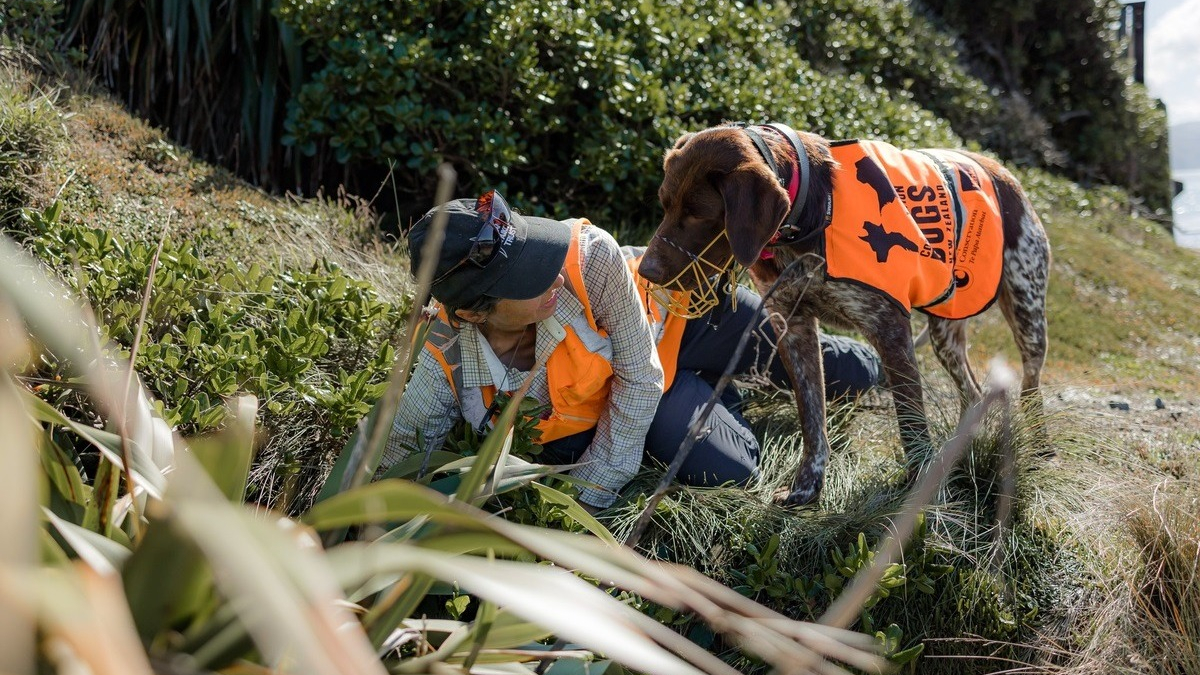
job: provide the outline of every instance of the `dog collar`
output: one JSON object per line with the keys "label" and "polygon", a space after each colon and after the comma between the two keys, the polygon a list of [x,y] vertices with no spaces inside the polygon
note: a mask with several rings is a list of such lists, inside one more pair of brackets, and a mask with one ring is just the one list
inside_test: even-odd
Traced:
{"label": "dog collar", "polygon": [[803,243],[823,233],[828,227],[832,220],[832,195],[826,195],[825,218],[821,227],[815,229],[804,235],[800,235],[798,229],[794,228],[786,231],[782,228],[773,235],[760,254],[760,260],[768,260],[775,257],[772,247],[796,245]]}
{"label": "dog collar", "polygon": [[[809,158],[797,133],[786,125],[779,123],[768,123],[763,127],[773,131],[783,137],[791,146],[795,156],[796,166],[792,173],[792,178],[788,187],[791,210],[780,229],[794,229],[807,199],[811,175],[811,168]],[[793,187],[797,181],[798,176],[799,187]]]}
{"label": "dog collar", "polygon": [[[803,235],[796,226],[807,200],[811,175],[811,165],[806,151],[796,132],[786,125],[779,123],[768,123],[757,127],[774,133],[786,140],[793,150],[795,162],[791,177],[785,184],[769,147],[754,126],[739,122],[737,125],[745,132],[780,183],[788,191],[790,206],[789,213],[769,242],[760,257],[765,260],[773,257],[773,253],[767,249],[774,246],[792,245],[802,242],[819,233],[823,228]],[[826,223],[828,223],[831,201],[827,201],[827,212]]]}

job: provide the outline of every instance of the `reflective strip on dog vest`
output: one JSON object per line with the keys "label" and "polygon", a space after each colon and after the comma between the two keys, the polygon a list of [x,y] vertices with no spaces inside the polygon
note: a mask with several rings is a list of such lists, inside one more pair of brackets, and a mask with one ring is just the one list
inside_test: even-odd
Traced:
{"label": "reflective strip on dog vest", "polygon": [[888,144],[874,141],[844,141],[831,144],[830,150],[837,163],[833,177],[832,220],[824,235],[828,278],[858,282],[881,291],[907,312],[915,308],[940,317],[955,319],[970,317],[986,309],[996,298],[1001,273],[1003,237],[1000,211],[993,181],[978,163],[961,153],[940,150],[902,151]]}
{"label": "reflective strip on dog vest", "polygon": [[[545,443],[593,428],[608,404],[612,378],[611,347],[606,332],[596,324],[582,275],[579,244],[581,228],[592,225],[585,218],[567,222],[573,227],[571,242],[564,265],[564,270],[583,307],[583,313],[561,329],[561,338],[546,363],[546,374],[551,400],[551,412],[536,425],[541,433],[539,442]],[[439,309],[426,338],[426,347],[440,364],[468,422],[477,427],[490,422],[497,411],[493,409],[496,386],[464,387],[461,371],[461,349],[458,332],[450,324],[444,309]],[[684,320],[668,315],[658,349],[666,371],[669,365],[669,374],[664,381],[664,392],[672,380],[681,342]],[[636,270],[637,261],[630,262],[626,263]]]}

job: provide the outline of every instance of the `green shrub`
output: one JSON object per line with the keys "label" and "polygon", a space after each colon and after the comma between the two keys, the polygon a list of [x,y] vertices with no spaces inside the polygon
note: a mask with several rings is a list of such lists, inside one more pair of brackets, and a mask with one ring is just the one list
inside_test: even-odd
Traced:
{"label": "green shrub", "polygon": [[585,215],[611,229],[649,230],[663,151],[679,134],[730,119],[761,121],[773,119],[836,136],[880,136],[900,142],[959,144],[946,125],[902,96],[898,98],[858,74],[829,78],[813,70],[786,42],[789,16],[783,7],[712,0],[633,5],[610,0],[586,4],[524,0],[500,2],[416,2],[400,8],[383,0],[355,3],[312,3],[284,0],[279,13],[327,63],[299,92],[288,117],[289,141],[310,156],[325,147],[334,148],[338,160],[352,165],[393,163],[398,192],[413,214],[424,210],[431,200],[435,166],[449,160],[459,169],[459,194],[469,194],[488,186],[499,186],[516,206],[537,213]]}
{"label": "green shrub", "polygon": [[[251,498],[284,508],[301,508],[310,501],[325,470],[356,424],[380,395],[394,356],[391,342],[399,336],[407,308],[382,302],[367,283],[353,279],[332,263],[318,263],[306,272],[255,264],[247,268],[194,256],[191,246],[165,242],[155,274],[136,366],[140,377],[160,402],[160,415],[187,436],[216,429],[224,418],[224,398],[250,392],[261,400],[262,425],[268,436],[253,475]],[[75,223],[64,217],[57,204],[42,212],[23,210],[25,245],[48,266],[66,276],[69,286],[87,300],[97,313],[102,342],[111,340],[127,358],[137,330],[145,287],[155,249],[142,243],[127,244],[106,230]],[[69,365],[52,359],[44,366],[42,395],[58,405],[77,400],[76,390],[55,385]]]}
{"label": "green shrub", "polygon": [[60,35],[58,23],[61,17],[63,9],[62,3],[55,0],[6,0],[0,8],[0,49],[9,48],[14,43],[34,52],[47,53],[54,48]]}
{"label": "green shrub", "polygon": [[[677,0],[667,3],[570,3],[565,0],[441,1],[336,3],[281,0],[271,11],[255,3],[224,14],[215,2],[168,2],[149,10],[73,0],[67,4],[69,45],[92,45],[90,64],[111,79],[136,109],[197,151],[273,187],[380,194],[404,225],[431,205],[435,166],[445,159],[460,170],[459,194],[471,194],[491,185],[505,189],[516,205],[536,214],[585,215],[610,228],[642,235],[650,229],[661,154],[680,133],[727,120],[778,120],[836,137],[877,137],[913,146],[979,144],[1013,163],[1067,169],[1076,180],[1110,182],[1134,189],[1152,211],[1169,206],[1164,119],[1139,86],[1127,86],[1128,71],[1111,30],[1115,0],[984,5],[945,0],[917,4],[895,0],[747,3],[730,0]],[[109,45],[143,44],[133,64]],[[214,102],[208,115],[189,115],[186,106],[197,99]],[[183,28],[175,37],[161,27],[175,20]]]}

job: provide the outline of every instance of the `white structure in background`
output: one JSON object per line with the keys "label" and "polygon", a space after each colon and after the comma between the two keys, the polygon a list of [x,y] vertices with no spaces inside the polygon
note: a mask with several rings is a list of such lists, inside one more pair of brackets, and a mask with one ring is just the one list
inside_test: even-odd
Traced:
{"label": "white structure in background", "polygon": [[1182,246],[1200,249],[1200,170],[1173,171],[1173,179],[1183,183],[1184,189],[1173,201],[1174,235],[1176,243]]}

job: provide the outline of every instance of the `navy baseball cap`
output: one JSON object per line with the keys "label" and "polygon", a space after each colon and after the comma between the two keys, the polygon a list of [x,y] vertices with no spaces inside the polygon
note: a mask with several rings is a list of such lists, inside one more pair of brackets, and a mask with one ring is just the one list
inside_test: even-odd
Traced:
{"label": "navy baseball cap", "polygon": [[415,275],[421,264],[422,247],[434,218],[439,210],[444,210],[448,217],[443,245],[440,250],[431,290],[432,296],[440,302],[455,308],[469,306],[483,296],[517,300],[534,298],[546,292],[553,284],[561,270],[570,244],[571,228],[568,224],[550,219],[519,215],[511,210],[498,192],[492,189],[476,200],[457,199],[430,210],[412,226],[408,234],[411,272]]}

